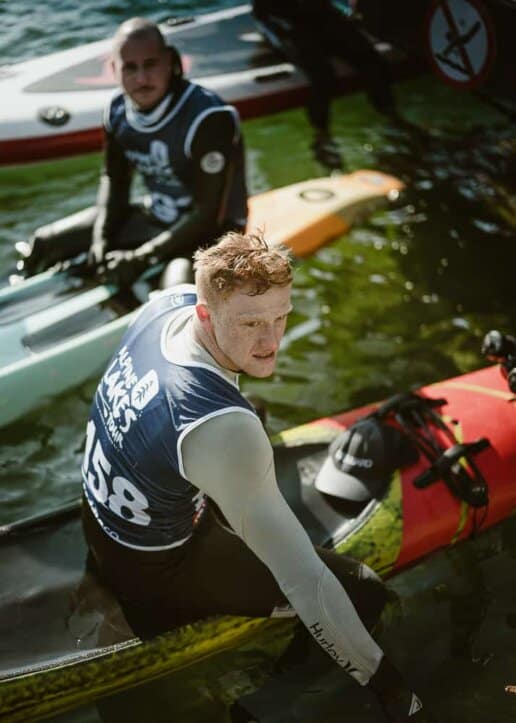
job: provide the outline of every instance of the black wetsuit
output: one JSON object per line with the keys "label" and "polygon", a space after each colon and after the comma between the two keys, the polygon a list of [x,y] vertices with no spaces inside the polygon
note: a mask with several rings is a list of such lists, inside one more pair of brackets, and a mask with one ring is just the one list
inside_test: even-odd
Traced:
{"label": "black wetsuit", "polygon": [[[27,267],[32,272],[88,249],[93,241],[107,251],[114,249],[134,249],[146,243],[150,255],[166,260],[178,256],[189,256],[201,245],[205,245],[227,230],[245,228],[247,213],[247,195],[244,167],[244,154],[238,116],[234,108],[225,104],[217,95],[185,80],[176,81],[173,91],[149,114],[139,113],[122,93],[117,94],[108,105],[104,118],[105,138],[104,167],[96,205],[36,230],[33,239],[33,250]],[[134,169],[142,175],[148,194],[145,204],[130,204],[131,183]]]}
{"label": "black wetsuit", "polygon": [[320,132],[328,132],[330,102],[336,86],[336,78],[332,58],[339,58],[352,64],[360,76],[373,106],[379,111],[389,113],[393,111],[395,105],[390,85],[388,67],[370,39],[354,19],[348,17],[329,0],[253,0],[253,13],[270,41],[284,53],[291,62],[300,66],[310,79],[310,95],[307,108],[311,123]]}

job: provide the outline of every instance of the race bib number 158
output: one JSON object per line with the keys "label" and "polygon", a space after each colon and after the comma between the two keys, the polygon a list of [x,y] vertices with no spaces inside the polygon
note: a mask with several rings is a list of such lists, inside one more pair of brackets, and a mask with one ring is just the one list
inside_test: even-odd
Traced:
{"label": "race bib number 158", "polygon": [[111,477],[111,466],[105,454],[100,441],[97,437],[94,421],[90,420],[87,427],[85,452],[83,464],[83,473],[88,489],[98,502],[103,505],[122,518],[132,523],[144,526],[148,526],[151,520],[150,515],[145,511],[150,507],[147,498],[127,479],[118,475]]}

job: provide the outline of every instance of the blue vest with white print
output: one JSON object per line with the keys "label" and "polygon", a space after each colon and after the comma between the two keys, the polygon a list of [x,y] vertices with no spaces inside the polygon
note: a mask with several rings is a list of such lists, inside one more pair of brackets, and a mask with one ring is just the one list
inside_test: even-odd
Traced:
{"label": "blue vest with white print", "polygon": [[255,414],[255,411],[239,392],[238,388],[209,366],[184,366],[173,363],[164,356],[161,347],[164,330],[175,315],[196,303],[195,287],[164,291],[147,304],[125,334],[97,388],[88,423],[86,445],[82,471],[85,496],[97,520],[107,534],[125,546],[149,551],[173,548],[185,542],[191,535],[204,507],[204,495],[183,476],[180,448],[182,438],[191,426],[221,410],[238,407]]}
{"label": "blue vest with white print", "polygon": [[234,165],[226,210],[226,217],[220,220],[222,226],[245,223],[247,206],[244,161],[238,116],[234,108],[225,104],[216,94],[188,81],[183,81],[179,98],[171,97],[169,110],[165,109],[156,122],[147,126],[142,126],[123,93],[116,94],[106,109],[104,123],[107,131],[113,136],[124,151],[126,158],[141,174],[150,196],[151,210],[156,219],[166,225],[172,224],[191,206],[193,195],[191,186],[193,173],[192,160],[189,154],[192,140],[199,123],[206,114],[221,109],[233,113],[235,122]]}

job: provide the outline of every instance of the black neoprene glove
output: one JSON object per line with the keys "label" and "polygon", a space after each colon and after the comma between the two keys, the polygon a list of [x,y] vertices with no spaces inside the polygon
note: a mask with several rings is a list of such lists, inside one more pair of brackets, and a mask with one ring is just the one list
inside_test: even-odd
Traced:
{"label": "black neoprene glove", "polygon": [[47,262],[45,251],[47,242],[46,235],[35,232],[28,242],[18,244],[17,248],[22,257],[23,265],[24,276],[29,277],[41,272],[53,264]]}
{"label": "black neoprene glove", "polygon": [[379,668],[370,680],[368,686],[375,694],[381,705],[387,721],[391,723],[437,723],[436,719],[431,715],[415,692],[404,682],[400,674],[388,660],[384,657],[381,662]]}
{"label": "black neoprene glove", "polygon": [[97,268],[101,266],[104,262],[106,251],[107,243],[103,240],[97,240],[92,242],[88,251],[87,262],[89,266],[93,268]]}
{"label": "black neoprene glove", "polygon": [[131,286],[141,274],[148,268],[151,263],[151,255],[146,253],[140,253],[136,250],[113,250],[105,254],[103,267],[99,267],[99,274],[112,282],[122,286]]}

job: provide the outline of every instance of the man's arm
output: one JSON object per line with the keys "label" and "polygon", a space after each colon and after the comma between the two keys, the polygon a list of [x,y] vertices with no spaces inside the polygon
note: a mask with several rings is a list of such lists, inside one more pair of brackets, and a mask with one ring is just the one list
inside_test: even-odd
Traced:
{"label": "man's arm", "polygon": [[93,261],[100,263],[106,250],[110,248],[127,215],[129,204],[132,169],[121,148],[111,134],[106,129],[104,144],[104,166],[99,185],[97,196],[97,206],[98,212],[93,231],[92,244],[89,251]]}
{"label": "man's arm", "polygon": [[[377,669],[383,654],[364,626],[342,585],[318,556],[307,534],[287,504],[276,483],[272,447],[260,422],[249,414],[234,412],[220,415],[201,424],[187,435],[182,446],[184,468],[188,478],[215,501],[234,530],[271,571],[279,586],[308,629],[319,642],[325,641],[324,648],[362,684],[366,684]],[[228,439],[227,449],[221,448],[221,439]]]}

